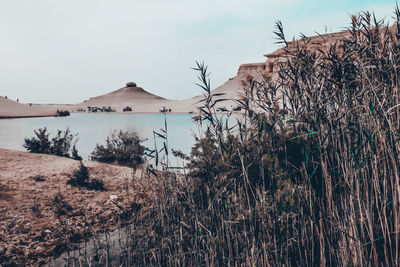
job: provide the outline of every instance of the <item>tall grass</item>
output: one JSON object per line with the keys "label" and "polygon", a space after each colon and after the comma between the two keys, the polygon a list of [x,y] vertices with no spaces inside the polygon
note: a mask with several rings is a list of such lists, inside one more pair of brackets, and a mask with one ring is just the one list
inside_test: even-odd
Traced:
{"label": "tall grass", "polygon": [[[245,111],[245,118],[230,129],[223,120],[214,114],[215,98],[211,90],[207,69],[202,63],[196,66],[204,93],[204,98],[199,121],[208,121],[209,125],[203,136],[193,148],[189,159],[188,174],[183,176],[170,172],[156,173],[157,177],[151,180],[151,187],[157,191],[152,208],[138,211],[122,253],[107,262],[110,266],[114,264],[145,266],[350,266],[394,266],[400,264],[399,207],[400,190],[399,169],[400,105],[399,101],[400,25],[400,10],[395,8],[395,27],[389,27],[367,12],[353,16],[348,34],[329,46],[313,43],[318,49],[310,49],[310,38],[304,38],[296,42],[294,48],[287,47],[287,58],[280,63],[278,79],[250,79],[246,85],[245,95],[239,103]],[[282,25],[278,23],[277,35],[286,46]]]}

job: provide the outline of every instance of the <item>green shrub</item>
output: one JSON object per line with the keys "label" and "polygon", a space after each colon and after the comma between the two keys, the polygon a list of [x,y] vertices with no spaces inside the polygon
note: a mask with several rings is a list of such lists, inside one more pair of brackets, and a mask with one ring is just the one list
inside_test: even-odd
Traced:
{"label": "green shrub", "polygon": [[36,153],[51,154],[51,142],[49,139],[49,134],[47,131],[46,127],[44,128],[39,128],[38,130],[34,130],[36,137],[33,137],[29,139],[25,137],[25,144],[23,145],[28,151],[32,153]]}
{"label": "green shrub", "polygon": [[68,127],[65,131],[57,130],[56,136],[50,139],[49,134],[46,127],[34,130],[36,137],[29,138],[25,138],[25,144],[23,145],[29,152],[34,153],[50,154],[60,156],[71,158],[78,160],[83,159],[79,155],[76,146],[76,140],[74,140],[75,137],[70,131]]}
{"label": "green shrub", "polygon": [[84,166],[82,162],[81,160],[79,168],[74,170],[73,173],[73,175],[67,183],[68,184],[73,185],[71,186],[84,187],[88,182],[90,177],[89,176],[89,172],[86,166]]}
{"label": "green shrub", "polygon": [[67,181],[67,185],[68,184],[75,187],[79,187],[79,188],[83,187],[89,190],[92,190],[101,191],[105,190],[103,181],[96,178],[90,178],[89,172],[88,168],[84,165],[82,161],[81,160],[79,168],[74,170],[73,172],[73,176]]}
{"label": "green shrub", "polygon": [[121,165],[131,166],[135,166],[143,162],[143,158],[145,147],[141,145],[142,140],[138,136],[136,133],[119,131],[118,134],[114,131],[111,136],[107,137],[105,146],[97,144],[94,150],[91,154],[91,159],[95,161],[103,162],[108,163],[117,163]]}

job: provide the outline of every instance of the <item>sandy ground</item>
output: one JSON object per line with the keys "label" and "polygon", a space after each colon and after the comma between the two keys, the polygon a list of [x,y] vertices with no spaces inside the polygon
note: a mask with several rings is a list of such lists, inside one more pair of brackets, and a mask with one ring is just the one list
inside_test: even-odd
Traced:
{"label": "sandy ground", "polygon": [[49,105],[33,105],[18,103],[12,100],[4,98],[5,97],[0,97],[0,118],[6,118],[25,117],[29,117],[52,116],[56,116],[57,107],[53,107]]}
{"label": "sandy ground", "polygon": [[[38,154],[0,149],[0,266],[14,266],[37,265],[47,262],[69,248],[80,242],[106,230],[114,230],[127,222],[137,209],[144,208],[150,201],[151,190],[138,192],[139,186],[135,184],[140,178],[132,179],[132,172],[130,168],[94,162],[83,162],[89,168],[90,176],[103,180],[105,184],[106,191],[92,191],[85,189],[79,189],[66,184],[75,169],[79,166],[79,162],[71,159],[49,155]],[[61,193],[67,203],[63,202],[55,203],[55,197]],[[110,195],[116,195],[119,199],[111,200]],[[142,172],[138,170],[135,175],[137,177],[141,176]]]}

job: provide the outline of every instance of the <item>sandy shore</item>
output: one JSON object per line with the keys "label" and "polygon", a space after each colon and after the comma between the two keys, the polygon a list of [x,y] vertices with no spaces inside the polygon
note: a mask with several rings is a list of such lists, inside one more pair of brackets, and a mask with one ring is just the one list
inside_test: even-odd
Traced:
{"label": "sandy shore", "polygon": [[[74,169],[79,166],[79,162],[71,159],[49,155],[38,154],[0,149],[0,266],[12,264],[16,266],[27,265],[36,265],[47,262],[62,252],[87,238],[107,230],[114,230],[124,224],[135,213],[132,207],[143,208],[150,202],[151,190],[140,191],[141,186],[135,184],[140,178],[132,179],[132,172],[130,168],[94,162],[84,162],[90,172],[90,176],[103,180],[107,191],[92,191],[84,189],[79,189],[66,184]],[[57,205],[56,197],[59,193],[63,196],[68,205],[64,203]],[[110,195],[115,195],[119,198],[114,202],[110,199]],[[64,215],[58,211],[69,206]],[[134,176],[139,177],[143,174],[139,169]]]}

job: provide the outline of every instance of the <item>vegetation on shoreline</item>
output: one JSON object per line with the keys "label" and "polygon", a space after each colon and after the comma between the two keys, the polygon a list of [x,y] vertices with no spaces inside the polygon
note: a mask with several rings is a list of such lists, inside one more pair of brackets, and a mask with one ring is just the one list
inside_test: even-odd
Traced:
{"label": "vegetation on shoreline", "polygon": [[113,132],[111,136],[107,137],[105,146],[103,145],[97,144],[94,150],[90,156],[91,160],[107,163],[116,163],[130,167],[134,167],[143,162],[143,156],[145,151],[145,147],[141,145],[142,140],[138,136],[135,132],[122,131],[117,132]]}
{"label": "vegetation on shoreline", "polygon": [[26,148],[29,152],[34,153],[49,154],[71,158],[78,160],[81,160],[82,158],[78,153],[76,146],[77,139],[75,139],[76,135],[73,135],[68,128],[64,131],[58,129],[56,136],[50,139],[49,137],[50,133],[48,132],[46,127],[34,130],[35,136],[31,138],[25,138],[24,148]]}

